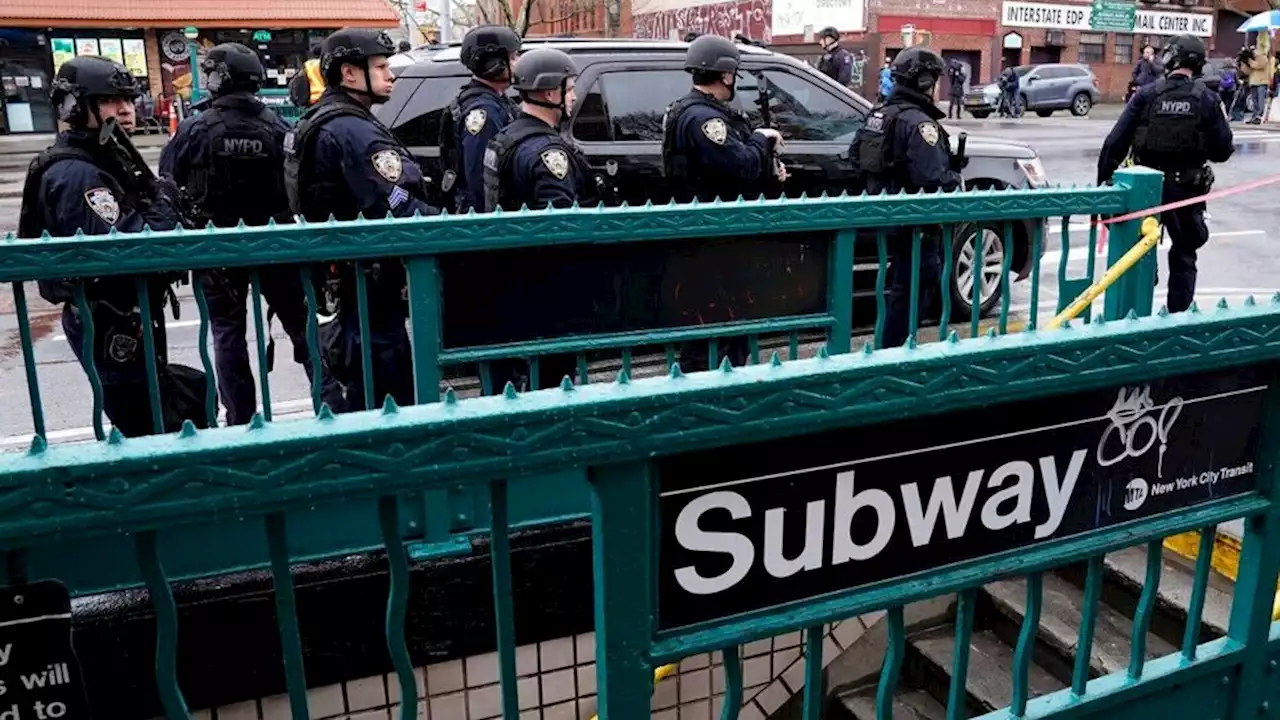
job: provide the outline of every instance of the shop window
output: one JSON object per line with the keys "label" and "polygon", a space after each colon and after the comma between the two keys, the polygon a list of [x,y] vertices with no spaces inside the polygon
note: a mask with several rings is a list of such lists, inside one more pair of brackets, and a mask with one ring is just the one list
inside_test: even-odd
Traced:
{"label": "shop window", "polygon": [[1128,65],[1134,63],[1134,36],[1125,34],[1117,34],[1115,41],[1115,63]]}
{"label": "shop window", "polygon": [[1106,33],[1081,33],[1078,51],[1078,62],[1085,64],[1098,64],[1105,63]]}

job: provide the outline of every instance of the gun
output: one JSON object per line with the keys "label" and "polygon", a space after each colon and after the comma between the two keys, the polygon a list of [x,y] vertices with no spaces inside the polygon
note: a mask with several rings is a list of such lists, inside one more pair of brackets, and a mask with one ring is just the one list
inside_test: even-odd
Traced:
{"label": "gun", "polygon": [[[758,88],[757,96],[755,102],[760,112],[762,121],[765,127],[777,130],[772,114],[769,101],[770,95],[770,88],[768,80],[760,73],[756,73]],[[775,177],[783,170],[784,166],[775,149],[771,155],[772,164]]]}

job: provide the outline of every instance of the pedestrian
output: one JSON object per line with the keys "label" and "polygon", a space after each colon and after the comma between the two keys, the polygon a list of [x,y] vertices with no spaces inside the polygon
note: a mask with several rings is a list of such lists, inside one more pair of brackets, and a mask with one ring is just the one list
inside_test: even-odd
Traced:
{"label": "pedestrian", "polygon": [[1232,113],[1236,97],[1237,87],[1237,73],[1233,67],[1223,67],[1219,83],[1219,94],[1222,102],[1228,113]]}
{"label": "pedestrian", "polygon": [[1020,117],[1022,113],[1020,89],[1020,77],[1015,67],[1006,67],[1002,72],[998,82],[1000,91],[999,115],[1003,117],[1016,118]]}
{"label": "pedestrian", "polygon": [[[946,116],[932,101],[932,94],[944,70],[942,58],[931,49],[916,46],[899,52],[893,63],[895,90],[888,103],[873,108],[864,127],[855,135],[849,157],[855,158],[868,193],[906,193],[952,191],[961,188],[962,160],[953,156],[948,135],[936,121]],[[912,282],[912,230],[898,227],[888,234],[889,284],[881,347],[903,346],[910,334],[910,313]],[[928,308],[940,286],[941,236],[937,227],[926,227],[922,229],[919,259],[917,309]]]}
{"label": "pedestrian", "polygon": [[[704,36],[691,43],[686,53],[685,70],[692,75],[692,90],[667,107],[663,120],[663,170],[677,202],[750,199],[762,196],[773,182],[786,182],[787,172],[777,155],[783,144],[782,133],[770,128],[752,129],[745,116],[729,105],[735,95],[740,52],[736,44],[717,36]],[[707,342],[685,343],[680,352],[682,368],[689,370],[705,370],[710,362]],[[745,365],[748,355],[748,345],[743,339],[735,338],[719,343],[720,359],[727,356],[734,365]]]}
{"label": "pedestrian", "polygon": [[[522,55],[514,65],[513,86],[519,93],[521,104],[518,116],[490,140],[484,160],[484,208],[490,212],[500,207],[505,210],[559,208],[569,207],[576,203],[588,205],[598,200],[595,183],[583,154],[559,132],[562,123],[571,113],[576,100],[575,84],[579,69],[565,52],[549,48],[538,48]],[[574,374],[575,355],[553,355],[540,358],[536,379],[538,389],[553,387]],[[548,286],[561,287],[571,293],[583,283],[594,280],[572,263],[565,263],[551,270]],[[532,389],[533,373],[523,376],[506,365],[494,365],[493,391],[499,391],[509,380],[520,388]],[[520,308],[511,308],[512,315],[519,315]]]}
{"label": "pedestrian", "polygon": [[1155,55],[1155,48],[1148,44],[1143,47],[1141,56],[1132,71],[1131,78],[1126,96],[1126,102],[1140,89],[1155,82],[1160,79],[1162,72]]}
{"label": "pedestrian", "polygon": [[[1114,172],[1131,151],[1135,162],[1164,172],[1162,203],[1172,203],[1203,195],[1210,190],[1214,177],[1208,162],[1226,162],[1234,152],[1233,136],[1225,113],[1215,94],[1199,79],[1206,55],[1203,40],[1191,35],[1177,35],[1165,46],[1162,56],[1166,77],[1141,89],[1127,105],[1103,145],[1099,156],[1098,183],[1110,182]],[[1203,201],[1161,213],[1161,220],[1170,237],[1167,308],[1171,313],[1187,310],[1195,296],[1197,251],[1209,241]]]}
{"label": "pedestrian", "polygon": [[[373,114],[372,107],[390,100],[393,81],[389,60],[396,47],[384,31],[344,28],[324,39],[321,65],[327,89],[318,103],[305,113],[285,140],[285,178],[292,211],[315,223],[331,217],[352,221],[360,215],[370,218],[439,214],[439,210],[427,203],[426,178],[414,157]],[[393,257],[364,261],[363,267],[366,278],[373,402],[378,405],[389,395],[402,406],[414,402],[412,359],[407,330],[407,277],[402,261]],[[325,294],[324,308],[312,308],[326,320],[323,329],[326,367],[341,385],[342,392],[327,392],[325,399],[336,412],[366,409],[354,263],[338,262],[315,274]]]}
{"label": "pedestrian", "polygon": [[[127,133],[135,128],[134,101],[140,93],[134,76],[120,63],[96,56],[80,56],[61,64],[51,88],[52,103],[66,129],[58,133],[54,144],[32,160],[25,182],[19,220],[19,237],[36,238],[47,232],[53,236],[104,235],[111,232],[136,233],[148,227],[159,232],[179,227],[178,188],[165,181],[153,182],[128,170],[114,143],[129,141],[118,133],[105,143],[99,140],[114,124]],[[91,363],[101,383],[103,410],[114,427],[127,438],[154,433],[139,294],[132,275],[95,278],[38,281],[39,293],[48,302],[63,305],[62,326],[73,353],[89,375]],[[148,277],[149,305],[165,432],[177,431],[185,418],[206,427],[205,407],[174,407],[177,394],[168,368],[164,310],[172,291],[167,276]],[[76,296],[81,281],[94,333],[87,358],[83,344],[85,330]],[[192,369],[194,379],[204,375]]]}
{"label": "pedestrian", "polygon": [[1253,104],[1253,114],[1248,123],[1253,124],[1260,124],[1265,117],[1268,91],[1270,83],[1270,59],[1267,50],[1268,42],[1266,33],[1260,33],[1257,47],[1248,49],[1242,56],[1242,69],[1248,73],[1247,82],[1247,91]]}
{"label": "pedestrian", "polygon": [[849,87],[852,81],[853,63],[853,56],[848,50],[840,46],[840,34],[837,28],[829,26],[820,31],[817,41],[824,53],[818,64],[818,70],[843,86]]}
{"label": "pedestrian", "polygon": [[484,211],[484,156],[490,140],[511,121],[514,108],[505,94],[511,83],[512,68],[519,55],[522,39],[512,30],[504,26],[489,25],[473,28],[463,38],[460,53],[461,63],[472,72],[473,77],[441,115],[439,144],[444,172],[441,188],[445,195],[445,204],[461,214],[470,209]]}
{"label": "pedestrian", "polygon": [[894,86],[894,81],[892,75],[890,58],[886,57],[879,73],[879,81],[878,85],[879,93],[879,102],[883,103],[888,101]]}
{"label": "pedestrian", "polygon": [[306,108],[318,102],[325,89],[325,84],[320,68],[320,57],[321,49],[320,45],[313,45],[310,50],[310,58],[305,62],[301,72],[297,73],[290,82],[288,86],[289,97],[294,106],[300,108]]}
{"label": "pedestrian", "polygon": [[[252,226],[294,222],[284,184],[283,140],[291,127],[255,96],[267,74],[256,52],[239,43],[224,43],[211,48],[200,63],[212,99],[211,108],[184,121],[161,155],[159,172],[185,191],[199,214],[198,225],[210,222],[219,227]],[[227,411],[227,424],[248,424],[256,411],[257,402],[246,337],[250,279],[249,268],[222,268],[198,273],[198,280],[206,298],[214,344],[219,396]],[[271,265],[258,268],[261,293],[270,305],[267,332],[272,314],[279,317],[292,345],[294,358],[311,377],[312,371],[306,336],[307,310],[298,267]]]}
{"label": "pedestrian", "polygon": [[950,100],[947,114],[947,118],[960,119],[963,106],[963,100],[967,79],[964,67],[958,60],[951,60],[948,68],[949,94]]}

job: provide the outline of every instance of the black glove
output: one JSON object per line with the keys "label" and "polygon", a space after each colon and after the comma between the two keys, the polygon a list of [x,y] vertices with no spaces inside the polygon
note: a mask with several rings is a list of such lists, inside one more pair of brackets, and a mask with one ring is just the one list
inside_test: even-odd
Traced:
{"label": "black glove", "polygon": [[954,172],[958,173],[964,170],[970,163],[970,158],[966,156],[962,157],[952,155],[950,162],[950,169]]}

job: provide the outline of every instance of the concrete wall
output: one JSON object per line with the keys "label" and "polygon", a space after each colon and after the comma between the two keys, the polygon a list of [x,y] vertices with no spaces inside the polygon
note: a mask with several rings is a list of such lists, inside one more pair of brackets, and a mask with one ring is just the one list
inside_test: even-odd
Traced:
{"label": "concrete wall", "polygon": [[[596,713],[595,636],[591,633],[517,647],[518,688],[521,712],[519,720],[584,720]],[[415,671],[419,693],[417,717],[423,720],[488,720],[502,716],[496,652],[426,666]],[[741,720],[763,720],[798,693],[803,685],[802,633],[794,632],[742,646],[744,692]],[[718,720],[725,690],[721,656],[719,652],[686,657],[677,672],[656,685],[651,707],[653,720]],[[309,690],[310,713],[313,720],[397,720],[401,696],[395,674],[356,679]],[[192,713],[193,720],[290,720],[287,696],[280,695]],[[824,641],[824,667],[867,631],[863,621],[855,618],[827,626]]]}

